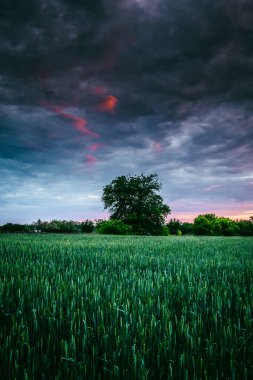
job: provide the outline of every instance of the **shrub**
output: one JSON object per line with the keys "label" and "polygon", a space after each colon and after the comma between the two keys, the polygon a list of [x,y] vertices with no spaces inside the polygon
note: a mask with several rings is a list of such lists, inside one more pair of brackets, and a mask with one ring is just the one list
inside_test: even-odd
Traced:
{"label": "shrub", "polygon": [[110,219],[112,220],[107,220],[99,222],[96,227],[96,231],[100,234],[110,234],[127,235],[131,234],[132,230],[132,228],[120,220],[114,219]]}
{"label": "shrub", "polygon": [[162,233],[163,231],[162,235],[164,236],[168,236],[170,234],[169,230],[167,226],[163,226],[162,229]]}

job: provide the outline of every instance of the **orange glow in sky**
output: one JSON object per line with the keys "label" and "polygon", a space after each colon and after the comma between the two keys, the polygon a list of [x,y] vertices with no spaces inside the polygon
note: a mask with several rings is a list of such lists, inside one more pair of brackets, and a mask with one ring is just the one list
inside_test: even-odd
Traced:
{"label": "orange glow in sky", "polygon": [[212,213],[213,213],[217,216],[221,217],[221,216],[230,218],[231,219],[235,220],[239,220],[243,219],[248,220],[251,214],[252,216],[253,214],[253,210],[246,211],[242,211],[238,210],[232,211],[228,209],[226,210],[215,210],[210,208],[209,212],[207,210],[195,212],[171,211],[173,212],[166,218],[169,220],[172,218],[174,218],[178,219],[182,222],[193,222],[196,217],[201,214]]}
{"label": "orange glow in sky", "polygon": [[118,100],[115,96],[109,95],[99,104],[98,109],[101,112],[114,112],[118,102]]}

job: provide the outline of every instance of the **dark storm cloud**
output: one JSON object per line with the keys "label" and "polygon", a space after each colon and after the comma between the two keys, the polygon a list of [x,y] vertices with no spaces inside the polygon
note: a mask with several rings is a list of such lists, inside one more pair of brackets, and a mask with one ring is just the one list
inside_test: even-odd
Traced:
{"label": "dark storm cloud", "polygon": [[[0,124],[0,143],[2,174],[5,194],[18,187],[19,181],[43,186],[57,176],[59,182],[70,181],[74,186],[81,186],[75,176],[83,176],[83,182],[93,191],[118,174],[145,171],[158,171],[166,182],[171,177],[170,186],[164,185],[169,197],[182,196],[185,188],[196,197],[202,196],[207,199],[215,194],[225,200],[226,187],[221,179],[225,177],[228,184],[237,179],[236,192],[230,195],[234,199],[249,199],[250,190],[252,153],[253,39],[253,4],[251,0],[190,0],[168,1],[127,0],[123,1],[39,0],[3,0],[0,9]],[[200,191],[193,188],[198,177]],[[239,190],[239,184],[246,180],[244,190]]]}
{"label": "dark storm cloud", "polygon": [[[157,2],[156,12],[149,14],[149,2],[143,2],[143,8],[138,8],[135,1],[118,3],[113,1],[88,2],[54,1],[16,1],[8,2],[2,8],[1,48],[2,56],[0,67],[5,78],[20,80],[19,85],[29,85],[29,90],[37,90],[38,99],[44,95],[48,98],[71,101],[75,94],[85,99],[82,82],[103,81],[124,97],[122,100],[135,115],[142,106],[144,113],[157,113],[165,110],[167,106],[180,102],[184,99],[196,100],[204,96],[225,93],[227,97],[235,96],[248,97],[252,94],[252,87],[249,78],[252,73],[252,10],[251,2],[233,1],[228,6],[226,1],[188,1],[175,2]],[[25,102],[27,96],[23,88]],[[34,96],[30,101],[35,101]]]}

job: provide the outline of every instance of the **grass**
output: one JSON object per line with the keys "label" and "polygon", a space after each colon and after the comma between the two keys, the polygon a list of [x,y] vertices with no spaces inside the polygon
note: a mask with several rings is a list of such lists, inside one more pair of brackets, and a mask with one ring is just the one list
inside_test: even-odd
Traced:
{"label": "grass", "polygon": [[0,235],[0,349],[1,379],[91,380],[108,379],[223,379],[245,380],[253,378],[253,239],[237,237],[232,238],[216,237],[130,237],[86,235]]}

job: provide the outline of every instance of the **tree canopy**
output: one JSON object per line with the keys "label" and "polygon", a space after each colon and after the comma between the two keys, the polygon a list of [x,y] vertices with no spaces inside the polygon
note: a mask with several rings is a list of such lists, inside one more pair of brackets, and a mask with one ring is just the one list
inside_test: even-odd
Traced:
{"label": "tree canopy", "polygon": [[121,220],[126,224],[132,227],[133,232],[137,234],[144,234],[159,235],[165,233],[164,226],[165,218],[170,212],[169,206],[163,203],[163,198],[157,193],[161,188],[161,183],[159,182],[157,174],[151,174],[146,176],[142,174],[138,176],[120,176],[116,178],[109,184],[104,187],[102,196],[102,200],[104,204],[104,208],[110,212],[110,219],[116,219]]}

